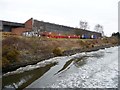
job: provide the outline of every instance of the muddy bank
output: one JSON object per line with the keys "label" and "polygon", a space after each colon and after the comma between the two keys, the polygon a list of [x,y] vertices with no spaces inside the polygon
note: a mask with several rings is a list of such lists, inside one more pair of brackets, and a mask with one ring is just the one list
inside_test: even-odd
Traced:
{"label": "muddy bank", "polygon": [[[28,65],[32,65],[44,60],[49,59],[55,57],[57,57],[52,53],[48,53],[50,54],[45,54],[41,56],[39,54],[39,58],[37,59],[32,58],[34,59],[31,58],[31,60],[26,60],[23,62],[18,62],[11,64],[7,67],[3,68],[2,69],[3,74],[7,72],[13,71],[21,67],[27,66]],[[79,47],[79,49],[67,50],[63,52],[62,51],[62,56],[67,56],[72,55],[77,53],[86,52],[96,51],[100,49],[108,48],[113,46],[117,46],[115,45],[108,44],[108,45],[95,46],[91,48],[80,49]],[[34,57],[33,55],[32,57]]]}
{"label": "muddy bank", "polygon": [[63,53],[65,56],[72,55],[77,53],[86,52],[96,51],[100,49],[103,49],[115,46],[118,46],[116,45],[102,45],[100,46],[96,46],[91,48],[85,49],[77,49],[64,51]]}
{"label": "muddy bank", "polygon": [[[33,58],[33,60],[26,60],[24,62],[18,62],[8,65],[8,67],[2,68],[2,72],[4,74],[4,73],[10,72],[10,71],[13,71],[21,67],[24,67],[28,65],[33,65],[41,61],[48,59],[53,58],[54,56],[53,54],[49,54],[39,57],[39,59],[36,60]],[[10,67],[8,68],[8,67]],[[32,58],[31,59],[32,59]]]}

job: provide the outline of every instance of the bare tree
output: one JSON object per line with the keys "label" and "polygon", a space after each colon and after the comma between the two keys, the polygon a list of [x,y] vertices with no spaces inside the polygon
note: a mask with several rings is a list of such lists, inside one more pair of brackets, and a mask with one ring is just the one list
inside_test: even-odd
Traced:
{"label": "bare tree", "polygon": [[103,26],[99,24],[98,24],[96,25],[95,25],[94,29],[96,30],[94,31],[101,33],[103,37],[104,35]]}
{"label": "bare tree", "polygon": [[88,27],[88,22],[82,21],[80,21],[80,28],[83,29],[87,29]]}

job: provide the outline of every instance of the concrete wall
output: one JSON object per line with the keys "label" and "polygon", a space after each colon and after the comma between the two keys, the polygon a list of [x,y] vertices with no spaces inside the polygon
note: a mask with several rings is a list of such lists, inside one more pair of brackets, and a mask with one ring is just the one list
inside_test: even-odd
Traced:
{"label": "concrete wall", "polygon": [[99,33],[91,31],[79,29],[76,29],[75,32],[76,35],[81,35],[79,36],[86,35],[90,38],[92,35],[96,35],[98,38],[101,37],[101,33]]}
{"label": "concrete wall", "polygon": [[40,32],[45,31],[45,23],[41,21],[34,20],[33,23],[34,21],[33,26],[33,30],[36,31],[34,30],[39,30],[42,31]]}
{"label": "concrete wall", "polygon": [[2,31],[3,27],[1,19],[0,22],[0,31]]}
{"label": "concrete wall", "polygon": [[74,34],[83,36],[81,35],[88,35],[86,36],[91,37],[91,35],[96,35],[97,37],[101,37],[101,34],[99,33],[86,30],[75,28],[66,26],[60,25],[55,24],[46,22],[35,20],[34,19],[33,30],[38,30],[39,28],[41,32],[44,31],[50,32],[54,32],[58,34],[60,33],[61,34],[73,35]]}
{"label": "concrete wall", "polygon": [[52,32],[64,34],[70,34],[68,35],[72,34],[75,34],[74,29],[74,28],[69,27],[61,25],[54,24],[46,22],[35,20],[34,19],[33,30],[36,29],[36,30],[40,29],[41,33],[43,31]]}

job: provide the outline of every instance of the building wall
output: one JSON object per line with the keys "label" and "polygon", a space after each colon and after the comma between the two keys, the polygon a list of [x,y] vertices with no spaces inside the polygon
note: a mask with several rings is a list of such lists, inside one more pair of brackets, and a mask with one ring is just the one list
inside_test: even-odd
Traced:
{"label": "building wall", "polygon": [[22,36],[22,33],[30,30],[31,29],[21,28],[12,28],[12,33],[20,36],[21,34]]}
{"label": "building wall", "polygon": [[88,35],[86,36],[91,37],[91,35],[96,35],[97,37],[101,37],[101,34],[99,33],[86,30],[75,28],[61,25],[54,24],[46,22],[35,20],[34,19],[33,30],[38,30],[39,28],[41,32],[45,31],[49,32],[53,32],[62,34],[73,35],[74,34],[83,36],[81,35]]}
{"label": "building wall", "polygon": [[24,24],[23,23],[19,23],[7,21],[1,21],[0,23],[2,26],[1,25],[2,29],[2,32],[11,32],[12,30],[12,28],[24,27]]}
{"label": "building wall", "polygon": [[12,28],[12,33],[18,35],[22,35],[22,33],[29,31],[33,30],[32,29],[32,18],[30,19],[25,22],[25,27],[16,28]]}
{"label": "building wall", "polygon": [[34,18],[31,18],[25,22],[25,28],[29,29],[33,29],[32,28],[33,21],[32,23],[33,19]]}
{"label": "building wall", "polygon": [[11,26],[7,25],[3,25],[3,32],[11,32],[12,28]]}
{"label": "building wall", "polygon": [[0,22],[0,31],[2,31],[3,27],[1,19]]}
{"label": "building wall", "polygon": [[74,30],[76,29],[69,27],[61,25],[54,24],[46,22],[34,20],[33,29],[34,31],[34,29],[37,30],[39,29],[41,32],[44,31],[50,32],[54,32],[64,34],[75,34]]}
{"label": "building wall", "polygon": [[66,26],[53,24],[47,23],[45,23],[45,30],[49,32],[54,32],[64,34],[69,34],[67,35],[74,34],[75,34],[74,29],[75,28],[71,28]]}
{"label": "building wall", "polygon": [[44,22],[40,21],[34,20],[33,26],[33,30],[36,30],[34,31],[38,30],[42,31],[40,32],[45,31],[45,26]]}
{"label": "building wall", "polygon": [[101,37],[101,33],[99,33],[91,31],[79,29],[76,29],[75,31],[76,35],[81,35],[79,36],[86,35],[87,35],[90,39],[91,35],[96,35],[97,37]]}

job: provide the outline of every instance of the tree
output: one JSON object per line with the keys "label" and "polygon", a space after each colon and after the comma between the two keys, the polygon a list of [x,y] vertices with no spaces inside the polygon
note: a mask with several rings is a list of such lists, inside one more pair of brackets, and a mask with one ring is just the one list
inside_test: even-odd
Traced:
{"label": "tree", "polygon": [[116,33],[112,33],[112,37],[113,36],[120,38],[120,33],[118,32]]}
{"label": "tree", "polygon": [[99,24],[97,24],[96,26],[95,24],[94,30],[95,28],[96,32],[98,32],[102,34],[103,37],[104,35],[103,26]]}
{"label": "tree", "polygon": [[80,28],[83,29],[87,29],[88,27],[88,22],[82,21],[80,21]]}

